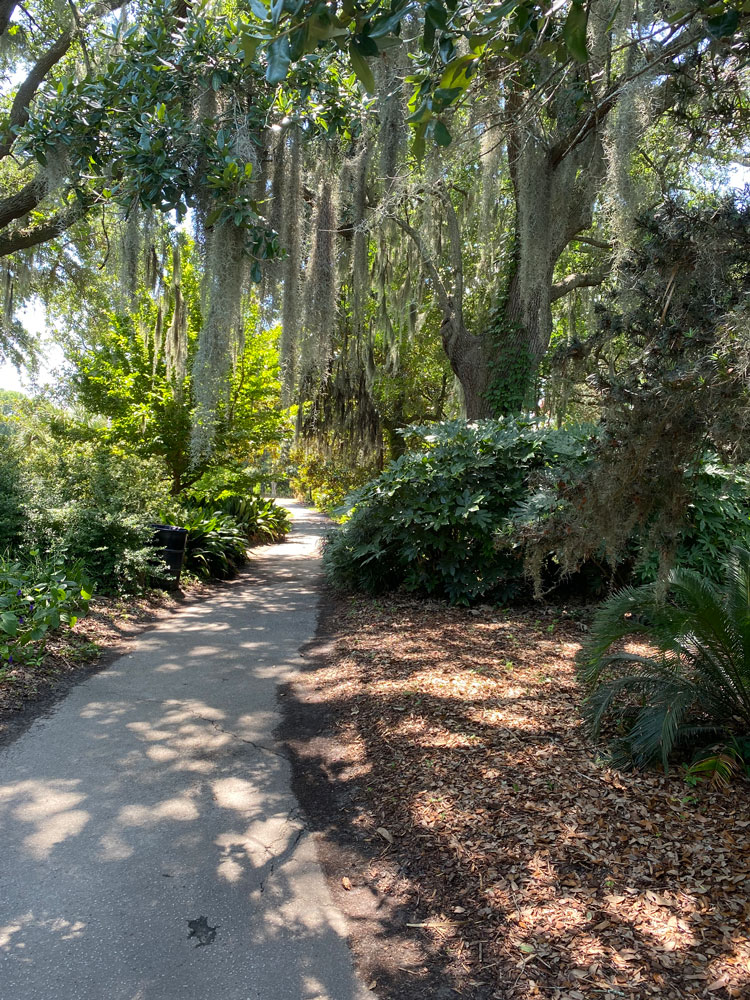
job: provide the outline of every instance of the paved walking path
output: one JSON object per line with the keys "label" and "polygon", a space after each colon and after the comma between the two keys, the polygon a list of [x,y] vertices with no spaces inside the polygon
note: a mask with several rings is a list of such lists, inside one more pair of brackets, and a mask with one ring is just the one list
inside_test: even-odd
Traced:
{"label": "paved walking path", "polygon": [[344,920],[333,905],[290,787],[290,767],[275,739],[277,687],[300,665],[298,647],[314,635],[319,564],[315,549],[326,524],[321,516],[292,503],[295,530],[285,543],[255,551],[248,579],[164,621],[134,643],[133,652],[71,690],[65,700],[0,755],[0,1000],[343,1000],[363,1000],[370,995],[355,978],[346,944]]}

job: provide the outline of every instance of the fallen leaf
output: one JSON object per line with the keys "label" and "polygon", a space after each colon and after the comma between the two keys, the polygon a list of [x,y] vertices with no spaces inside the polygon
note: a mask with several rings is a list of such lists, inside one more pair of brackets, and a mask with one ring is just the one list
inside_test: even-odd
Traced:
{"label": "fallen leaf", "polygon": [[394,844],[394,839],[392,834],[384,827],[379,827],[376,832],[385,840],[390,844]]}
{"label": "fallen leaf", "polygon": [[352,887],[350,879],[348,877],[344,876],[341,881],[344,889],[348,891],[351,890]]}

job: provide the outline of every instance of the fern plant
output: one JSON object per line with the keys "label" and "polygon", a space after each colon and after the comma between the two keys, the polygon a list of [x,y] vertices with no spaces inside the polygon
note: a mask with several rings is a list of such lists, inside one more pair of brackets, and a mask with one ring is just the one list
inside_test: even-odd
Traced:
{"label": "fern plant", "polygon": [[[615,717],[628,732],[621,744],[637,767],[660,759],[666,771],[670,757],[678,751],[686,751],[750,736],[750,551],[736,547],[724,566],[724,583],[721,588],[693,570],[677,569],[670,574],[666,595],[656,583],[619,591],[598,610],[589,638],[579,657],[580,676],[589,690],[584,708],[594,736],[598,736],[605,717]],[[619,649],[625,639],[641,635],[654,655],[640,655]]]}

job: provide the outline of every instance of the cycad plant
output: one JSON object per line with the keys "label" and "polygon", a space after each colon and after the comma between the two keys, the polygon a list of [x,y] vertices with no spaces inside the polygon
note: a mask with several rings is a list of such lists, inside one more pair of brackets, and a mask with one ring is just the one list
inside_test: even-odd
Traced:
{"label": "cycad plant", "polygon": [[[725,582],[721,588],[694,571],[677,569],[669,575],[667,588],[654,584],[621,590],[602,605],[597,614],[589,638],[579,657],[580,676],[589,690],[584,708],[594,736],[598,735],[605,717],[613,718],[628,730],[622,744],[634,765],[641,766],[660,758],[666,771],[671,755],[750,737],[750,551],[736,547],[724,567]],[[641,636],[653,655],[639,655],[622,650],[625,639]]]}

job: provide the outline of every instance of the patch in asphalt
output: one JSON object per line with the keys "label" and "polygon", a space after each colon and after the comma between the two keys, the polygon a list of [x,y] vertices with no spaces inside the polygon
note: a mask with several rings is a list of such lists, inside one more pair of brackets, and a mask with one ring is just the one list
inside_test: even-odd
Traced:
{"label": "patch in asphalt", "polygon": [[210,927],[206,917],[202,915],[196,919],[187,921],[189,929],[188,939],[195,937],[198,941],[195,947],[205,946],[211,944],[215,939],[218,926]]}

